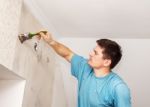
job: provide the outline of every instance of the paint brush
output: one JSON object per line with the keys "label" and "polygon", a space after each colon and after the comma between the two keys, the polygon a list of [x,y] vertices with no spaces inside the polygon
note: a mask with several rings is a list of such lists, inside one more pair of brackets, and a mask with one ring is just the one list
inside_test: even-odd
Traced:
{"label": "paint brush", "polygon": [[46,32],[47,34],[47,31],[41,31],[37,33],[30,33],[32,32],[21,34],[19,34],[18,37],[21,43],[25,42],[27,40],[32,39],[32,37],[33,37],[40,34],[42,32],[45,34]]}

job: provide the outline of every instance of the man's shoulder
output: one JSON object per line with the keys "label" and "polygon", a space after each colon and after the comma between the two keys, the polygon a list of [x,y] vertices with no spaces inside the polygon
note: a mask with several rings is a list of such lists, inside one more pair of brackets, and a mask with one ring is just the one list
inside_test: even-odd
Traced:
{"label": "man's shoulder", "polygon": [[84,57],[74,53],[72,56],[71,60],[75,60],[84,61],[85,63],[86,59]]}
{"label": "man's shoulder", "polygon": [[88,77],[92,70],[93,69],[89,66],[88,61],[88,60],[81,56],[76,54],[74,54],[71,60],[71,71],[74,76],[78,78],[78,80],[80,80],[84,79]]}
{"label": "man's shoulder", "polygon": [[82,65],[86,66],[87,68],[91,68],[88,63],[88,59],[87,59],[84,57],[77,54],[73,54],[72,58],[71,59],[71,63],[75,62],[76,63],[80,63]]}

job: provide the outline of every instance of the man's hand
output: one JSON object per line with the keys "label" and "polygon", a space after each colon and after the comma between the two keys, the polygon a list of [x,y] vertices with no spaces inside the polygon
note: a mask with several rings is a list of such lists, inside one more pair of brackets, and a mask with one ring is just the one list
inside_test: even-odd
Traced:
{"label": "man's hand", "polygon": [[52,34],[48,33],[49,32],[44,32],[40,31],[37,36],[40,40],[41,38],[45,40],[44,41],[48,43],[55,51],[56,53],[64,58],[68,61],[71,62],[71,59],[74,53],[66,46],[56,41],[52,38]]}
{"label": "man's hand", "polygon": [[42,38],[45,42],[48,42],[46,43],[50,44],[54,41],[52,37],[52,33],[51,35],[48,31],[46,32],[44,32],[40,31],[37,36],[39,40],[40,39]]}

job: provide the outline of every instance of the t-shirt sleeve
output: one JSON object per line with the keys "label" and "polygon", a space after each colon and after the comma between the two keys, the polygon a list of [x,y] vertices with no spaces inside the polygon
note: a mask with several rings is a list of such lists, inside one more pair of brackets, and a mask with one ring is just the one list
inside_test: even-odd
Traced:
{"label": "t-shirt sleeve", "polygon": [[77,79],[81,78],[83,71],[84,66],[86,61],[87,60],[82,57],[76,54],[74,54],[71,60],[71,74],[77,78]]}
{"label": "t-shirt sleeve", "polygon": [[131,102],[130,91],[126,84],[118,84],[115,88],[114,96],[115,98],[115,103],[114,101],[115,107],[131,107]]}

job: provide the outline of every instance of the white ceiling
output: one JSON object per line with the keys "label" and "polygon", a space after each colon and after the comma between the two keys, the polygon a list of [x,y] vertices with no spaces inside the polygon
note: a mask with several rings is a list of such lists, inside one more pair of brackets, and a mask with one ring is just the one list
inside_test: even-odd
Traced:
{"label": "white ceiling", "polygon": [[150,0],[33,0],[29,0],[30,5],[34,11],[38,15],[39,10],[44,16],[44,18],[40,20],[45,20],[45,24],[49,24],[51,23],[53,25],[46,25],[49,26],[53,26],[55,29],[59,34],[60,35],[64,37],[95,37],[126,38],[150,38]]}

